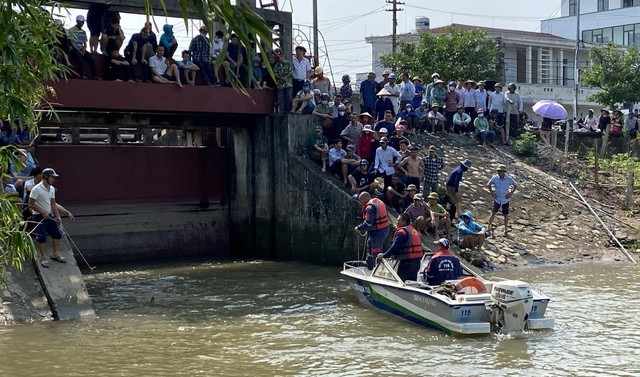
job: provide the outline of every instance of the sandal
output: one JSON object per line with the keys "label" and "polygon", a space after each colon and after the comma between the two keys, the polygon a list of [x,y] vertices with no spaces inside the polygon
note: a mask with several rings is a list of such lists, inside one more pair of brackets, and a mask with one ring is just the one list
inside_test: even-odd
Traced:
{"label": "sandal", "polygon": [[40,261],[41,266],[44,268],[48,268],[50,267],[49,262],[49,261],[44,258],[41,258]]}
{"label": "sandal", "polygon": [[66,263],[66,259],[64,257],[60,256],[54,257],[52,255],[51,259],[60,263]]}

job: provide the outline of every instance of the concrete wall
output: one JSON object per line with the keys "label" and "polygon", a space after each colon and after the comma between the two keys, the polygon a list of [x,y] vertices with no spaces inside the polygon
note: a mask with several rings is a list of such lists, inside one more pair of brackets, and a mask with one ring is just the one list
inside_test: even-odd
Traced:
{"label": "concrete wall", "polygon": [[219,202],[212,202],[205,209],[194,202],[159,204],[69,206],[76,217],[75,221],[64,220],[63,224],[71,238],[90,263],[104,263],[165,258],[174,258],[201,255],[225,258],[228,254],[228,207]]}
{"label": "concrete wall", "polygon": [[265,119],[255,127],[231,130],[229,144],[232,148],[230,166],[230,250],[233,255],[250,255],[263,258],[291,259],[319,263],[339,263],[354,256],[355,234],[352,230],[357,222],[359,206],[348,194],[328,180],[316,164],[300,155],[319,120],[311,116],[293,115],[289,116],[272,116]]}

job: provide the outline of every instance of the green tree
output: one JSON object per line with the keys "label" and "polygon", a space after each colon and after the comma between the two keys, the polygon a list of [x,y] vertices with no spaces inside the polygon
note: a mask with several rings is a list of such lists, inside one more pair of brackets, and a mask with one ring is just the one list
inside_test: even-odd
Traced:
{"label": "green tree", "polygon": [[[41,106],[45,98],[56,95],[47,83],[65,77],[67,69],[56,61],[60,50],[53,47],[57,39],[63,32],[57,28],[51,15],[58,5],[52,0],[7,0],[0,3],[0,86],[0,119],[16,120],[19,124],[28,126],[34,132],[42,116],[52,115],[56,111],[49,106]],[[232,7],[231,0],[177,0],[187,25],[189,11],[194,11],[206,24],[211,25],[214,19],[223,22],[229,30],[237,34],[241,44],[245,46],[257,45],[266,63],[266,56],[262,46],[271,46],[272,32],[261,17],[245,4]],[[19,207],[0,190],[0,280],[6,266],[13,265],[21,269],[22,261],[35,256],[35,248],[32,240],[26,232],[26,222],[23,221]],[[0,173],[5,174],[10,162],[18,163],[13,156],[14,147],[0,147]],[[153,13],[151,0],[145,0],[147,18]],[[237,88],[241,88],[238,78],[232,74],[232,84]],[[222,65],[222,57],[221,53],[216,65]]]}
{"label": "green tree", "polygon": [[602,89],[603,90],[590,96],[588,99],[599,103],[608,107],[613,108],[619,103],[635,103],[640,102],[640,53],[636,47],[632,46],[625,50],[621,49],[612,42],[608,42],[603,48],[595,47],[590,50],[589,55],[592,65],[584,69],[582,73],[581,80],[583,85]]}
{"label": "green tree", "polygon": [[495,68],[499,58],[500,51],[494,40],[488,39],[482,30],[463,30],[459,28],[451,27],[445,34],[435,35],[425,32],[419,33],[419,39],[417,43],[399,42],[397,54],[387,54],[380,57],[381,64],[386,67],[394,67],[399,71],[405,71],[413,75],[417,75],[424,80],[429,78],[433,72],[438,72],[444,80],[461,78],[479,80],[492,80],[500,78]]}

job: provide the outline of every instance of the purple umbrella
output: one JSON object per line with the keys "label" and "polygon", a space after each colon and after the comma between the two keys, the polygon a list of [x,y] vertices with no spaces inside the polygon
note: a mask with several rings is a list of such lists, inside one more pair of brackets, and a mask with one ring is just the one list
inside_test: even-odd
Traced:
{"label": "purple umbrella", "polygon": [[541,100],[535,103],[532,108],[537,115],[548,118],[557,120],[558,119],[565,119],[567,116],[567,112],[562,105],[552,100]]}

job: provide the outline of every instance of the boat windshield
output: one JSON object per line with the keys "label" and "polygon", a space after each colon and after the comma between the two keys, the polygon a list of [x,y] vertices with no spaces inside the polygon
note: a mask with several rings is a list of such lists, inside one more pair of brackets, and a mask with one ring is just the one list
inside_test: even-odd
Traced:
{"label": "boat windshield", "polygon": [[399,276],[398,278],[396,270],[399,262],[396,260],[384,260],[380,263],[378,263],[373,272],[373,276],[393,281],[400,281]]}

